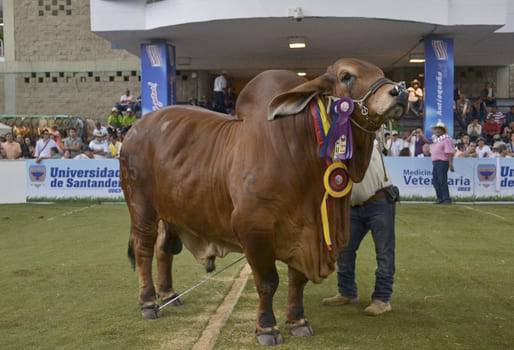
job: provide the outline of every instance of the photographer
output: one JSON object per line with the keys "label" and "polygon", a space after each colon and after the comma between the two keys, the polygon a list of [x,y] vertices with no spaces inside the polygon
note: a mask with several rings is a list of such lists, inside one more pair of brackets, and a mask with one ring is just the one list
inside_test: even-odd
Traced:
{"label": "photographer", "polygon": [[362,182],[354,184],[351,195],[350,230],[350,237],[347,247],[342,250],[337,262],[338,271],[337,275],[339,291],[337,295],[323,300],[323,305],[350,305],[359,303],[357,287],[355,280],[355,269],[356,253],[362,240],[370,229],[375,246],[377,265],[375,287],[371,304],[363,310],[365,314],[371,316],[377,316],[392,310],[390,302],[395,270],[395,203],[399,197],[398,189],[392,185],[387,176],[384,164],[378,147],[374,147],[370,163],[364,178]]}

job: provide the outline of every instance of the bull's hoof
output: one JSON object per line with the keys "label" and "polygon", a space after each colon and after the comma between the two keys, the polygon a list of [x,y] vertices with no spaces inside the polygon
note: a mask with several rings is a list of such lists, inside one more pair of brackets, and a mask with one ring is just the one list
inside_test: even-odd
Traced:
{"label": "bull's hoof", "polygon": [[216,266],[215,265],[215,259],[214,257],[210,257],[209,259],[208,257],[205,268],[207,273],[209,273],[215,270]]}
{"label": "bull's hoof", "polygon": [[[162,303],[163,305],[177,297],[178,295],[176,292],[169,297],[162,300]],[[183,305],[183,303],[179,297],[178,299],[177,299],[170,304],[173,306],[179,306]]]}
{"label": "bull's hoof", "polygon": [[284,341],[282,336],[279,331],[277,327],[275,326],[276,327],[271,327],[263,328],[259,330],[256,331],[256,338],[258,342],[260,345],[269,346],[279,345],[283,343]]}
{"label": "bull's hoof", "polygon": [[289,331],[292,336],[301,337],[305,337],[311,336],[315,335],[313,329],[309,323],[306,319],[302,319],[298,321],[288,322]]}
{"label": "bull's hoof", "polygon": [[156,304],[150,304],[152,305],[142,306],[141,309],[141,313],[144,319],[153,320],[153,319],[157,319],[158,317],[159,306]]}

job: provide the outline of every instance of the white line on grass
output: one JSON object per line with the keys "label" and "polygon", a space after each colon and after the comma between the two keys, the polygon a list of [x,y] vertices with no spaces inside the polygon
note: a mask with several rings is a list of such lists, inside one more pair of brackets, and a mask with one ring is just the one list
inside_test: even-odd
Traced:
{"label": "white line on grass", "polygon": [[93,204],[88,206],[79,208],[69,211],[65,212],[55,216],[48,218],[47,221],[52,221],[57,218],[59,217],[63,217],[77,213],[93,207],[97,205],[95,205]]}
{"label": "white line on grass", "polygon": [[486,214],[493,216],[505,221],[508,221],[507,218],[504,217],[500,215],[484,210],[478,209],[468,206],[464,205],[463,207],[468,209],[471,210]]}
{"label": "white line on grass", "polygon": [[191,349],[194,350],[209,350],[213,349],[219,334],[226,323],[239,299],[247,283],[251,271],[250,267],[247,263],[244,268],[241,270],[240,275],[234,282],[229,292],[222,303],[217,309],[215,314],[211,317],[207,326],[198,340]]}

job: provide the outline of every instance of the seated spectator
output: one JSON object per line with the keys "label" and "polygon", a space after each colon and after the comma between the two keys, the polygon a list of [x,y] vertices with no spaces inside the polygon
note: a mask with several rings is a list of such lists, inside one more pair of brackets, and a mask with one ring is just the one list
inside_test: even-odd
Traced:
{"label": "seated spectator", "polygon": [[476,158],[478,157],[478,155],[476,151],[476,148],[477,146],[475,142],[471,142],[466,151],[465,152],[465,157]]}
{"label": "seated spectator", "polygon": [[93,151],[90,147],[86,147],[82,153],[74,157],[73,159],[94,159],[95,157],[95,155]]}
{"label": "seated spectator", "polygon": [[400,151],[399,156],[402,157],[410,157],[411,155],[410,149],[407,147],[405,147]]}
{"label": "seated spectator", "polygon": [[478,137],[480,137],[482,133],[482,127],[479,123],[479,119],[478,118],[474,118],[467,128],[467,133],[470,137],[471,141],[475,141]]}
{"label": "seated spectator", "polygon": [[465,147],[463,143],[460,141],[458,141],[456,145],[456,150],[454,156],[454,157],[458,158],[461,157],[465,157],[466,155]]}
{"label": "seated spectator", "polygon": [[492,139],[494,135],[502,133],[501,132],[501,124],[498,124],[495,120],[494,118],[490,113],[487,118],[482,127],[483,136],[486,138],[486,142],[488,143],[492,143]]}
{"label": "seated spectator", "polygon": [[1,144],[1,145],[5,152],[5,159],[15,160],[16,159],[20,158],[22,155],[22,151],[21,147],[19,143],[14,141],[13,136],[13,134],[9,132],[9,133],[5,135],[5,139],[6,141]]}
{"label": "seated spectator", "polygon": [[59,148],[57,147],[52,147],[51,150],[51,159],[60,159],[64,156],[59,152]]}
{"label": "seated spectator", "polygon": [[106,140],[105,139],[105,135],[100,132],[102,131],[96,130],[93,133],[94,139],[89,143],[89,147],[93,152],[95,160],[96,159],[105,159],[109,152],[108,144]]}
{"label": "seated spectator", "polygon": [[57,148],[59,153],[63,153],[56,142],[50,138],[50,134],[48,129],[44,129],[42,133],[42,138],[37,141],[34,155],[36,159],[36,163],[40,162],[44,159],[49,159],[52,157],[51,150],[53,148]]}
{"label": "seated spectator", "polygon": [[486,141],[484,137],[479,137],[477,140],[477,144],[476,151],[478,158],[488,158],[491,156],[492,152],[489,146],[487,144],[486,146]]}
{"label": "seated spectator", "polygon": [[416,79],[411,82],[411,86],[407,89],[409,94],[408,99],[408,106],[409,104],[408,110],[412,112],[415,116],[419,116],[422,112],[423,104],[423,91],[420,86],[420,82]]}
{"label": "seated spectator", "polygon": [[417,157],[420,158],[426,157],[430,158],[431,157],[430,148],[430,144],[426,143],[422,146],[422,153],[418,154]]}
{"label": "seated spectator", "polygon": [[506,158],[506,157],[510,158],[509,152],[505,143],[501,141],[496,141],[493,146],[493,152],[491,156],[491,158]]}
{"label": "seated spectator", "polygon": [[514,129],[514,122],[511,122],[511,123],[507,125],[503,128],[502,135],[501,134],[502,139],[505,143],[509,142],[510,138],[510,135],[513,133]]}
{"label": "seated spectator", "polygon": [[504,114],[500,111],[498,109],[496,105],[492,105],[494,106],[491,106],[491,110],[486,119],[490,119],[492,118],[496,123],[500,125],[500,127],[506,124],[506,118]]}
{"label": "seated spectator", "polygon": [[474,118],[478,119],[480,123],[484,121],[487,114],[487,108],[485,104],[481,98],[479,98],[474,101],[472,106],[471,109],[471,113],[470,117],[473,121]]}
{"label": "seated spectator", "polygon": [[30,150],[29,145],[27,145],[22,135],[18,134],[16,137],[16,141],[19,145],[20,143],[21,152],[22,150],[21,158],[28,159],[32,158],[32,155]]}
{"label": "seated spectator", "polygon": [[459,100],[455,101],[454,108],[454,118],[457,123],[455,124],[459,125],[462,130],[466,130],[471,118],[471,102],[466,98],[464,94],[459,94]]}
{"label": "seated spectator", "polygon": [[460,140],[462,143],[465,150],[469,147],[470,141],[470,136],[466,133],[465,133],[461,136]]}
{"label": "seated spectator", "polygon": [[120,97],[120,101],[119,102],[115,107],[120,111],[125,111],[129,108],[132,108],[133,98],[134,97],[130,94],[130,90],[128,89],[127,89],[125,94]]}
{"label": "seated spectator", "polygon": [[385,147],[388,151],[388,155],[391,156],[399,156],[401,151],[404,147],[404,140],[398,137],[398,132],[394,129],[391,134],[391,138],[386,141]]}
{"label": "seated spectator", "polygon": [[414,130],[413,130],[411,134],[408,136],[407,141],[409,145],[410,146],[408,146],[411,152],[411,156],[417,157],[418,155],[422,153],[422,149],[424,144],[429,143],[428,139],[425,136],[422,128],[418,128]]}
{"label": "seated spectator", "polygon": [[63,144],[64,142],[64,150],[65,152],[69,152],[69,158],[73,158],[79,154],[83,146],[83,144],[82,140],[78,137],[77,132],[75,128],[70,128],[68,133],[68,137],[64,139]]}
{"label": "seated spectator", "polygon": [[108,142],[109,146],[110,157],[115,158],[119,158],[120,153],[122,144],[115,136],[110,135],[109,137],[108,135]]}
{"label": "seated spectator", "polygon": [[107,123],[109,127],[113,130],[116,130],[122,126],[122,119],[123,117],[116,107],[113,107],[110,114],[108,115],[107,119]]}
{"label": "seated spectator", "polygon": [[486,82],[484,88],[481,93],[481,97],[485,103],[488,107],[492,106],[496,104],[496,100],[494,94],[492,85],[490,82]]}
{"label": "seated spectator", "polygon": [[95,128],[93,131],[93,135],[95,135],[95,132],[101,134],[102,136],[106,136],[108,135],[108,131],[106,127],[102,126],[100,121],[97,121],[95,124]]}
{"label": "seated spectator", "polygon": [[506,116],[506,120],[507,124],[510,124],[514,122],[514,105],[512,106],[510,106],[510,108],[509,112],[507,112]]}
{"label": "seated spectator", "polygon": [[62,137],[59,131],[56,126],[52,126],[50,130],[50,135],[53,140],[58,144],[61,149],[62,149]]}
{"label": "seated spectator", "polygon": [[129,107],[126,111],[125,115],[123,117],[121,125],[126,129],[129,129],[136,121],[137,119],[135,115]]}
{"label": "seated spectator", "polygon": [[30,155],[31,156],[27,158],[34,158],[35,150],[35,146],[31,139],[28,137],[26,137],[25,140],[25,144],[28,145]]}
{"label": "seated spectator", "polygon": [[64,152],[62,159],[73,159],[73,157],[71,157],[70,151],[67,150],[65,151]]}

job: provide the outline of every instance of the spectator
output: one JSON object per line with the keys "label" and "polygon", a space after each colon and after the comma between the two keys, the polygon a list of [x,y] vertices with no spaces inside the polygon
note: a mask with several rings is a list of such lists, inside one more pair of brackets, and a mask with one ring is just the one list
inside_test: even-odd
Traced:
{"label": "spectator", "polygon": [[108,135],[108,131],[106,127],[102,126],[100,121],[97,121],[95,124],[95,128],[93,131],[93,135],[95,135],[95,132],[101,134],[102,136],[106,136]]}
{"label": "spectator", "polygon": [[68,133],[68,137],[64,139],[63,144],[64,142],[64,151],[70,152],[69,153],[69,158],[73,158],[79,154],[83,145],[83,144],[82,140],[78,137],[76,128],[70,128]]}
{"label": "spectator", "polygon": [[213,91],[214,93],[214,110],[219,112],[222,113],[226,113],[225,106],[225,95],[227,87],[227,82],[223,72],[220,75],[215,78],[214,83]]}
{"label": "spectator", "polygon": [[7,159],[7,157],[6,153],[4,149],[1,145],[0,143],[0,160]]}
{"label": "spectator", "polygon": [[15,160],[16,159],[20,158],[22,155],[22,150],[20,144],[14,141],[13,136],[13,134],[9,132],[5,136],[6,141],[1,144],[1,145],[5,152],[5,159]]}
{"label": "spectator", "polygon": [[21,157],[25,159],[30,159],[32,154],[30,148],[29,149],[29,145],[26,144],[24,139],[22,135],[18,134],[16,137],[16,142],[21,145],[20,146],[22,152]]}
{"label": "spectator", "polygon": [[483,136],[486,138],[486,142],[491,143],[494,135],[502,133],[501,132],[501,124],[497,123],[495,119],[493,114],[489,114],[487,118],[482,127]]}
{"label": "spectator", "polygon": [[122,126],[122,121],[123,117],[120,113],[116,107],[113,107],[110,114],[108,115],[107,119],[107,123],[109,127],[113,130],[116,130]]}
{"label": "spectator", "polygon": [[466,150],[464,156],[468,158],[477,158],[478,156],[477,151],[476,153],[476,148],[477,146],[475,142],[470,142],[470,144]]}
{"label": "spectator", "polygon": [[456,145],[456,149],[454,157],[457,158],[465,157],[466,155],[465,148],[464,144],[460,141],[458,141]]}
{"label": "spectator", "polygon": [[62,144],[62,137],[59,131],[56,126],[52,126],[51,128],[50,135],[53,140],[58,144],[61,149],[62,149],[63,145]]}
{"label": "spectator", "polygon": [[505,143],[501,141],[498,141],[494,143],[493,148],[493,152],[491,156],[491,158],[506,158],[506,157],[510,158],[508,149]]}
{"label": "spectator", "polygon": [[514,106],[513,104],[510,108],[509,112],[507,112],[506,116],[507,124],[509,124],[509,125],[514,122]]}
{"label": "spectator", "polygon": [[422,112],[423,104],[423,92],[420,86],[420,82],[416,79],[411,82],[411,86],[407,89],[409,94],[408,99],[409,105],[408,110],[412,112],[415,116],[419,116]]}
{"label": "spectator", "polygon": [[476,118],[478,119],[480,123],[484,121],[487,114],[487,109],[485,104],[481,98],[479,98],[474,101],[472,106],[471,109],[471,119],[475,119]]}
{"label": "spectator", "polygon": [[509,140],[506,144],[508,150],[512,155],[514,152],[514,133],[512,133]]}
{"label": "spectator", "polygon": [[487,145],[486,146],[486,142],[485,138],[481,137],[480,136],[477,140],[477,144],[476,151],[478,158],[488,158],[490,157],[492,152],[491,151],[490,147]]}
{"label": "spectator", "polygon": [[500,125],[500,127],[506,124],[506,118],[504,114],[500,111],[498,109],[496,105],[492,105],[494,106],[491,106],[491,110],[487,117],[487,119],[491,119],[492,118],[496,123]]}
{"label": "spectator", "polygon": [[64,153],[62,159],[73,159],[70,154],[70,151],[66,151],[68,150],[64,151]]}
{"label": "spectator", "polygon": [[477,118],[473,118],[472,122],[468,125],[467,129],[467,133],[470,137],[471,141],[475,141],[477,138],[481,136],[482,132],[482,127],[479,123],[479,119]]}
{"label": "spectator", "polygon": [[25,140],[25,144],[28,145],[29,151],[30,156],[27,158],[33,158],[35,153],[35,147],[32,141],[29,137],[26,137]]}
{"label": "spectator", "polygon": [[110,157],[115,158],[119,158],[119,156],[121,149],[121,142],[114,136],[110,135],[109,137],[108,135],[108,141],[109,147]]}
{"label": "spectator", "polygon": [[86,147],[82,153],[73,158],[74,159],[85,159],[89,160],[90,159],[94,159],[95,157],[94,151],[89,147]]}
{"label": "spectator", "polygon": [[439,120],[433,129],[433,142],[430,148],[433,165],[433,185],[435,189],[437,198],[436,204],[451,204],[451,200],[448,185],[448,169],[452,172],[454,171],[453,163],[454,149],[453,143],[451,138],[447,133],[447,127]]}
{"label": "spectator", "polygon": [[463,133],[460,139],[460,140],[463,145],[465,151],[469,147],[470,141],[470,137],[467,133]]}
{"label": "spectator", "polygon": [[400,155],[400,151],[404,148],[404,140],[400,139],[398,136],[398,132],[394,129],[391,134],[391,138],[388,139],[385,146],[388,151],[388,155],[391,156],[398,156]]}
{"label": "spectator", "polygon": [[455,120],[462,130],[466,131],[468,125],[470,121],[471,113],[471,102],[466,98],[464,94],[459,95],[459,99],[455,102],[454,111]]}
{"label": "spectator", "polygon": [[427,143],[423,145],[422,149],[422,153],[418,154],[417,157],[420,158],[427,157],[431,157],[430,150],[430,144]]}
{"label": "spectator", "polygon": [[125,129],[129,129],[137,120],[135,115],[129,107],[126,111],[125,115],[124,115],[121,123],[122,125]]}
{"label": "spectator", "polygon": [[64,153],[62,151],[54,140],[50,139],[50,134],[48,129],[44,129],[42,133],[42,138],[37,141],[35,149],[35,153],[34,155],[36,159],[36,163],[40,162],[44,159],[48,159],[52,157],[51,150],[52,148],[56,147],[59,153]]}
{"label": "spectator", "polygon": [[402,157],[410,157],[411,155],[410,149],[407,147],[405,147],[400,151],[399,156]]}
{"label": "spectator", "polygon": [[496,100],[494,94],[492,85],[488,82],[486,82],[484,88],[481,93],[481,97],[485,103],[488,107],[495,105]]}
{"label": "spectator", "polygon": [[413,130],[411,134],[407,139],[409,143],[409,148],[411,152],[411,156],[417,157],[418,155],[422,153],[423,145],[429,143],[428,139],[425,136],[422,128],[418,128],[414,130]]}
{"label": "spectator", "polygon": [[52,147],[51,150],[51,159],[60,159],[64,156],[59,152],[59,148],[57,147]]}
{"label": "spectator", "polygon": [[509,123],[511,124],[505,126],[503,129],[503,131],[501,137],[505,143],[509,142],[510,138],[511,135],[514,129],[514,122]]}
{"label": "spectator", "polygon": [[120,111],[124,111],[128,109],[126,108],[132,108],[133,98],[134,97],[130,94],[130,90],[128,89],[127,89],[124,95],[121,96],[120,99],[119,103],[114,106]]}
{"label": "spectator", "polygon": [[108,144],[106,140],[105,139],[106,135],[102,134],[99,130],[95,130],[93,133],[94,139],[89,143],[89,147],[92,151],[95,159],[105,159],[109,152]]}

